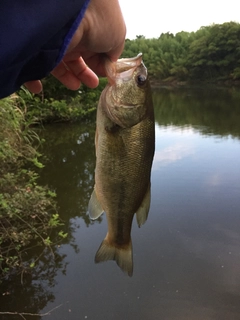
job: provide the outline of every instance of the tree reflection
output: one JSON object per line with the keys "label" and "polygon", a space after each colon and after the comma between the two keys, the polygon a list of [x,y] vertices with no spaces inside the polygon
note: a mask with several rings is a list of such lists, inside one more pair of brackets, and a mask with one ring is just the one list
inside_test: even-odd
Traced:
{"label": "tree reflection", "polygon": [[222,89],[212,88],[178,88],[172,89],[163,88],[153,93],[153,97],[155,109],[155,118],[157,123],[161,125],[169,125],[182,126],[191,125],[202,134],[207,135],[217,135],[224,136],[231,135],[238,138],[240,137],[240,103],[240,90],[229,88]]}
{"label": "tree reflection", "polygon": [[[45,249],[41,253],[40,248],[32,250],[32,252],[28,252],[28,258],[30,257],[37,260],[35,267],[31,270],[27,270],[22,274],[13,272],[10,276],[1,283],[0,292],[0,312],[9,312],[26,313],[39,314],[42,309],[50,302],[52,302],[56,299],[51,289],[57,284],[55,278],[58,272],[66,273],[67,264],[65,261],[65,255],[59,254],[57,246],[50,249]],[[23,318],[18,315],[7,315],[1,314],[1,320],[8,320],[10,316],[12,320]],[[36,316],[35,319],[41,319],[41,317]],[[28,316],[23,316],[27,319],[31,318]]]}
{"label": "tree reflection", "polygon": [[61,124],[52,126],[43,131],[41,135],[46,141],[43,146],[42,153],[48,157],[47,163],[41,174],[41,178],[40,182],[44,184],[48,184],[52,189],[56,191],[60,214],[62,219],[66,222],[75,217],[81,217],[88,227],[92,222],[86,213],[89,199],[91,195],[94,183],[95,153],[94,139],[95,133],[95,123],[81,124],[77,124]]}
{"label": "tree reflection", "polygon": [[[48,158],[45,167],[41,171],[40,183],[46,184],[55,191],[57,195],[58,211],[61,219],[63,220],[64,226],[61,226],[64,232],[68,233],[68,237],[62,241],[72,246],[76,253],[79,251],[78,245],[75,244],[75,239],[73,235],[74,231],[79,227],[79,217],[83,220],[87,227],[94,223],[90,218],[87,212],[88,203],[93,189],[94,183],[95,155],[95,147],[94,143],[95,135],[95,124],[93,121],[86,123],[76,123],[72,124],[68,123],[53,125],[49,126],[44,130],[39,133],[41,137],[45,139],[41,152]],[[102,222],[101,216],[97,222]]]}

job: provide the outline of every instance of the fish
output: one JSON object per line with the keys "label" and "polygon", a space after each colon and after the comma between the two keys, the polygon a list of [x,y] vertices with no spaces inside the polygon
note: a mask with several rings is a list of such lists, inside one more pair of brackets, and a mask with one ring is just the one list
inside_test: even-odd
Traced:
{"label": "fish", "polygon": [[155,132],[154,111],[150,84],[147,71],[142,58],[142,53],[135,57],[118,59],[116,62],[106,61],[105,65],[108,83],[101,94],[97,108],[95,142],[96,161],[95,174],[95,183],[88,207],[89,217],[93,220],[98,218],[105,212],[107,217],[108,231],[97,252],[95,258],[96,263],[110,260],[114,260],[121,269],[131,277],[133,273],[133,260],[131,232],[133,218],[135,214],[139,228],[147,219],[151,201],[150,182],[151,170],[155,147]]}

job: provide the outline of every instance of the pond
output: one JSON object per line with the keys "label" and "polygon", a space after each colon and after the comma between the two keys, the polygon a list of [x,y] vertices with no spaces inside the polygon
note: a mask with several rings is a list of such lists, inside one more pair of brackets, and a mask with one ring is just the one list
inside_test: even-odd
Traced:
{"label": "pond", "polygon": [[[129,277],[122,272],[114,261],[94,264],[94,256],[107,231],[106,215],[95,221],[90,221],[86,211],[94,183],[95,153],[94,140],[95,124],[62,124],[47,126],[42,134],[46,141],[43,152],[49,159],[41,174],[41,182],[48,185],[56,191],[60,215],[64,222],[63,230],[69,234],[66,240],[54,249],[56,265],[52,263],[50,256],[43,256],[37,277],[30,277],[24,285],[9,282],[4,288],[5,295],[0,298],[0,305],[5,305],[5,309],[44,314],[56,307],[47,318],[51,320],[78,320],[82,319],[115,320],[129,319],[204,320],[240,319],[240,91],[235,89],[195,88],[168,89],[163,88],[153,92],[155,111],[156,147],[151,178],[151,205],[147,222],[139,229],[134,217],[132,232],[133,254],[134,265],[133,276]],[[4,319],[20,319],[15,315],[14,317]]]}

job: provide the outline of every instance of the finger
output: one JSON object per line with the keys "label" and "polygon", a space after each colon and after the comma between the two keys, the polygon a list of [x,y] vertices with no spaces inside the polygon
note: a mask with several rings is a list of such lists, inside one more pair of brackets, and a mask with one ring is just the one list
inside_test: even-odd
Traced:
{"label": "finger", "polygon": [[52,70],[51,74],[56,78],[64,85],[68,88],[72,90],[76,90],[79,89],[81,83],[79,79],[70,71],[68,70],[66,65],[62,62],[61,62]]}
{"label": "finger", "polygon": [[81,58],[79,58],[79,52],[72,52],[65,55],[64,59],[64,63],[66,63],[72,71],[73,73],[77,75],[83,73],[86,69],[86,68],[90,69],[90,78],[95,78],[97,74],[97,76],[105,76],[105,71],[104,62],[106,58],[107,55],[104,53],[97,53],[90,51],[85,51],[81,53]]}
{"label": "finger", "polygon": [[105,77],[106,76],[105,65],[106,58],[108,57],[105,53],[101,53],[99,54],[89,54],[87,57],[83,56],[84,61],[86,62],[88,66],[93,72],[99,76]]}
{"label": "finger", "polygon": [[92,88],[94,88],[98,86],[99,80],[97,76],[86,64],[82,57],[79,58],[75,60],[65,62],[70,71],[83,83],[89,87]]}
{"label": "finger", "polygon": [[77,59],[77,60],[65,62],[62,61],[51,73],[54,76],[63,84],[68,88],[72,90],[77,90],[82,82],[91,88],[95,88],[98,84],[98,78],[93,71],[88,68],[82,59]]}
{"label": "finger", "polygon": [[34,80],[32,81],[31,81],[24,83],[25,87],[31,92],[35,94],[37,94],[41,92],[42,90],[42,84],[40,80]]}

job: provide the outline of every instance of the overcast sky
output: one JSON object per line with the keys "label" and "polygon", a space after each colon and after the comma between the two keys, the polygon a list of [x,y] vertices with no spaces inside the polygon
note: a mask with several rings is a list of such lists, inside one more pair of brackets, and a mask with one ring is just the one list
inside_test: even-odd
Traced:
{"label": "overcast sky", "polygon": [[119,0],[127,27],[127,38],[131,39],[135,39],[137,35],[143,35],[147,38],[158,38],[161,33],[170,32],[174,34],[181,31],[187,31],[189,32],[198,30],[202,26],[206,26],[215,23],[222,23],[231,21],[240,22],[240,0],[204,0],[200,1],[180,0],[167,0],[163,1],[159,0]]}

